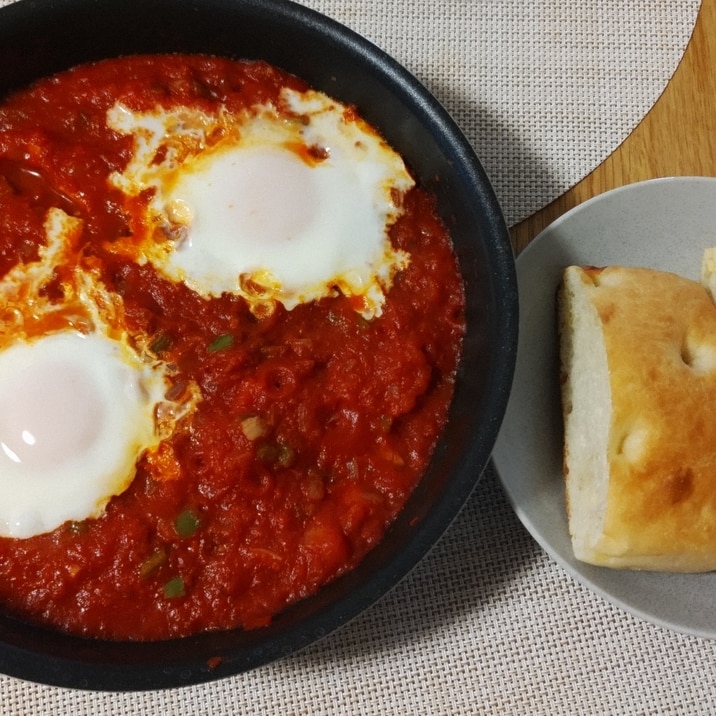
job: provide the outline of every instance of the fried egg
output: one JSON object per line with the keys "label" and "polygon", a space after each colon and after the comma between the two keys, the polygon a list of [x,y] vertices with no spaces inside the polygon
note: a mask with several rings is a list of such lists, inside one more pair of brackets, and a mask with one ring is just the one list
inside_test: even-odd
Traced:
{"label": "fried egg", "polygon": [[[146,451],[154,449],[173,430],[177,420],[184,414],[184,407],[163,411],[169,386],[166,368],[135,348],[120,323],[121,301],[106,290],[91,268],[78,263],[74,248],[82,222],[52,208],[45,223],[46,243],[35,262],[17,265],[0,282],[0,296],[3,306],[0,336],[0,536],[25,538],[55,529],[67,521],[99,517],[111,497],[124,491],[135,477],[137,459]],[[61,300],[51,300],[44,289],[57,275],[61,271]]]}
{"label": "fried egg", "polygon": [[66,521],[99,517],[110,497],[124,491],[134,477],[136,462],[142,452],[158,442],[154,416],[155,406],[164,399],[165,388],[160,376],[139,361],[125,345],[96,332],[87,335],[74,331],[62,331],[27,342],[18,342],[0,353],[0,493],[12,496],[11,502],[0,501],[0,535],[23,538],[54,529]]}
{"label": "fried egg", "polygon": [[136,112],[118,103],[107,114],[108,125],[116,132],[133,137],[133,156],[123,171],[113,174],[110,181],[130,199],[152,194],[132,227],[138,262],[150,261],[167,280],[182,282],[205,299],[227,293],[242,295],[257,313],[265,313],[276,300],[290,310],[301,303],[339,294],[355,298],[356,307],[367,319],[379,315],[395,274],[409,264],[409,255],[392,247],[387,232],[402,212],[402,199],[414,183],[402,159],[375,131],[348,108],[318,92],[283,89],[279,106],[259,105],[235,116],[222,109],[213,114],[187,107]]}

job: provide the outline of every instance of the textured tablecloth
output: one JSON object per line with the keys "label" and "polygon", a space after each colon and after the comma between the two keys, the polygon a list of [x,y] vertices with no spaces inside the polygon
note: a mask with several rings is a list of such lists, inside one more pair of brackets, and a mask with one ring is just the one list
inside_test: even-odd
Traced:
{"label": "textured tablecloth", "polygon": [[[672,633],[622,613],[574,581],[546,557],[515,517],[489,469],[456,522],[424,562],[383,600],[347,626],[302,653],[244,675],[200,686],[159,692],[116,694],[83,692],[36,685],[0,675],[0,713],[93,716],[235,714],[446,714],[691,714],[712,712],[716,699],[716,643]],[[510,225],[542,207],[591,171],[629,134],[659,96],[682,56],[697,15],[699,0],[419,0],[303,0],[306,4],[343,22],[380,45],[417,75],[448,108],[474,145],[492,179]]]}

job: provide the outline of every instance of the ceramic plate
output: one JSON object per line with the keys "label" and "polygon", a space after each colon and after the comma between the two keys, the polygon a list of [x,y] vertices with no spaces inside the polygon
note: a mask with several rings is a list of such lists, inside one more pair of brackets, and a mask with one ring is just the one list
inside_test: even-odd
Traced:
{"label": "ceramic plate", "polygon": [[559,393],[555,295],[563,267],[571,264],[643,266],[677,273],[698,280],[703,248],[716,245],[716,178],[687,177],[654,180],[630,185],[593,198],[567,213],[542,232],[516,260],[520,298],[520,333],[516,373],[506,416],[493,455],[496,470],[519,518],[542,547],[575,578],[611,602],[637,616],[667,628],[707,638],[716,638],[716,573],[686,575],[623,571],[595,567],[578,562],[573,556],[566,521],[562,467],[562,429]]}

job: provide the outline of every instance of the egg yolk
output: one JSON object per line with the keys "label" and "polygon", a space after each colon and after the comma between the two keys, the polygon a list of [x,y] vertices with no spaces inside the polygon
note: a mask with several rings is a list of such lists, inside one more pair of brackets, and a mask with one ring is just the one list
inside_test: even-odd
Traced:
{"label": "egg yolk", "polygon": [[45,363],[32,362],[21,369],[11,382],[5,386],[0,399],[0,446],[5,458],[22,467],[37,477],[41,477],[53,466],[66,463],[74,455],[87,453],[101,432],[104,411],[97,392],[75,364],[64,359],[50,360]]}

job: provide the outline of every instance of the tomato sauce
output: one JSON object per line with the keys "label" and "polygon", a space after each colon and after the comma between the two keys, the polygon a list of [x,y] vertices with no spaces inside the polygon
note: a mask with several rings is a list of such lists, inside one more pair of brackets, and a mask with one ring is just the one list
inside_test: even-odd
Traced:
{"label": "tomato sauce", "polygon": [[195,381],[203,399],[156,454],[140,458],[135,479],[124,493],[112,499],[100,518],[66,524],[52,532],[25,539],[0,538],[0,604],[13,613],[74,633],[100,638],[144,640],[170,638],[214,629],[262,627],[277,613],[354,567],[382,538],[422,475],[447,416],[464,329],[464,299],[460,274],[446,229],[436,215],[433,199],[417,187],[406,196],[406,211],[390,231],[393,246],[411,253],[410,265],[397,275],[380,317],[364,320],[346,297],[326,298],[257,319],[241,297],[226,294],[209,300],[161,277],[150,264],[140,265],[106,246],[131,240],[120,195],[108,183],[108,175],[124,168],[131,154],[131,141],[108,130],[104,116],[118,98],[135,109],[186,105],[237,109],[274,98],[283,85],[304,89],[303,82],[263,63],[190,56],[124,58],[84,66],[43,81],[8,98],[0,107],[0,274],[35,257],[44,239],[42,224],[48,208],[55,205],[83,221],[83,252],[95,257],[107,286],[122,297],[129,331],[149,336],[152,352],[175,367],[174,391]]}

